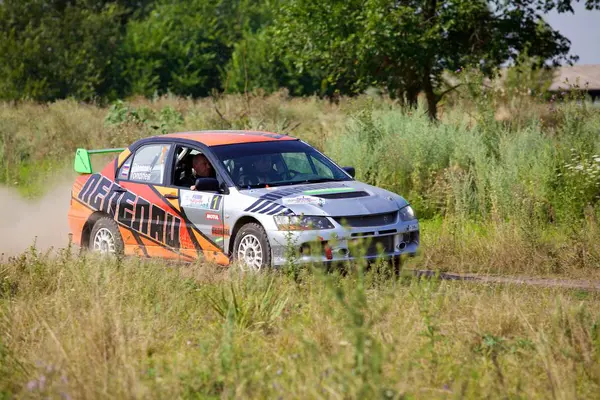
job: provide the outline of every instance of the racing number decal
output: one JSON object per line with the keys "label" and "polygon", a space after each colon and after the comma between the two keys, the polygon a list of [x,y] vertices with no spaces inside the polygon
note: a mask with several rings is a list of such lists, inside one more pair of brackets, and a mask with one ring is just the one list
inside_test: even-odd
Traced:
{"label": "racing number decal", "polygon": [[214,195],[211,202],[211,209],[215,210],[219,210],[222,197],[218,195]]}
{"label": "racing number decal", "polygon": [[193,209],[203,210],[216,211],[220,210],[222,201],[222,196],[218,194],[209,194],[201,192],[187,191],[181,191],[180,196],[181,199],[180,203],[181,207],[187,207]]}

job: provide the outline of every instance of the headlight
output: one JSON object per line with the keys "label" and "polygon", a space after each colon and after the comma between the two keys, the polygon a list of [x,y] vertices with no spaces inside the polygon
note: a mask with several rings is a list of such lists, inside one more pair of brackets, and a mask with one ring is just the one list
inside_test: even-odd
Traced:
{"label": "headlight", "polygon": [[407,221],[414,220],[416,217],[415,213],[412,207],[411,206],[407,206],[399,210],[400,215],[400,219],[403,221]]}
{"label": "headlight", "polygon": [[334,228],[333,224],[325,217],[315,216],[287,216],[279,215],[274,217],[275,222],[279,230],[315,230],[330,229]]}

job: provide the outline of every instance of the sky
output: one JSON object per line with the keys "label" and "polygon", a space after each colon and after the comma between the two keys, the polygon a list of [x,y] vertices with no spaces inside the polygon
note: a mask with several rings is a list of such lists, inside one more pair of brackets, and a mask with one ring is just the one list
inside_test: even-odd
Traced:
{"label": "sky", "polygon": [[570,53],[579,56],[579,61],[574,65],[600,64],[600,10],[590,11],[586,10],[583,2],[573,2],[574,14],[568,13],[559,14],[554,11],[546,15],[545,20],[556,30],[571,41],[571,48]]}

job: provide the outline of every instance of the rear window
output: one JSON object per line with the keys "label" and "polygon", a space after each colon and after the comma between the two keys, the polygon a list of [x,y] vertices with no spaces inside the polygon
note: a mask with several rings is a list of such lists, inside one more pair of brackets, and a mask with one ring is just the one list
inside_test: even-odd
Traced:
{"label": "rear window", "polygon": [[119,179],[152,184],[163,184],[165,169],[165,164],[170,146],[167,144],[150,144],[141,147],[124,163],[119,172]]}

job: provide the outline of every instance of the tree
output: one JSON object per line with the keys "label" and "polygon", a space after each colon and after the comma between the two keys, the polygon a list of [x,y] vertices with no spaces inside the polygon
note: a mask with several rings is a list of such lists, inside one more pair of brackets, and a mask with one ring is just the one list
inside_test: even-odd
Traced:
{"label": "tree", "polygon": [[116,4],[106,4],[96,10],[67,1],[19,0],[6,0],[0,3],[0,82],[0,98],[9,99],[22,99],[26,98],[43,101],[47,101],[70,96],[84,100],[91,100],[99,96],[110,96],[115,84],[111,82],[112,72],[120,39],[120,21],[125,10]]}
{"label": "tree", "polygon": [[[467,65],[477,65],[491,77],[503,63],[515,62],[521,53],[527,51],[530,56],[555,64],[574,59],[568,55],[571,42],[544,22],[541,13],[555,8],[560,12],[572,12],[571,0],[328,0],[290,0],[277,16],[274,25],[276,46],[287,53],[298,71],[316,66],[326,73],[329,88],[344,93],[355,93],[373,85],[384,86],[391,94],[405,99],[411,105],[415,105],[418,92],[423,91],[427,99],[429,116],[436,118],[436,105],[445,93],[439,91],[441,75],[444,70],[455,70]],[[600,0],[587,0],[586,7],[600,9]]]}
{"label": "tree", "polygon": [[180,95],[197,97],[207,95],[214,89],[221,90],[224,67],[230,59],[235,45],[244,36],[245,32],[253,32],[259,29],[271,18],[269,14],[275,0],[252,1],[248,0],[186,0],[170,1],[164,0],[157,3],[145,19],[128,23],[124,50],[124,68],[126,80],[132,94],[142,94],[148,96],[170,92]]}
{"label": "tree", "polygon": [[314,94],[320,90],[320,83],[323,77],[314,70],[298,72],[293,66],[289,56],[279,53],[273,44],[273,31],[267,27],[256,32],[249,32],[234,46],[234,50],[222,78],[225,91],[242,93],[260,90],[266,93],[271,93],[282,87],[287,88],[290,94],[297,96]]}

